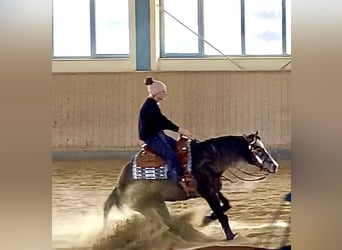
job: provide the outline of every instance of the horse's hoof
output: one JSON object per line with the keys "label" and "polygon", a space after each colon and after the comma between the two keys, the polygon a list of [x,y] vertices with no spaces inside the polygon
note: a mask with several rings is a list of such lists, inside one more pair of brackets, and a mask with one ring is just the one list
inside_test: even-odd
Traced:
{"label": "horse's hoof", "polygon": [[213,221],[211,217],[209,216],[204,216],[203,220],[202,221],[201,227],[203,227],[207,225]]}
{"label": "horse's hoof", "polygon": [[236,233],[232,235],[232,237],[226,239],[226,240],[230,241],[228,240],[232,240],[239,234],[237,233]]}

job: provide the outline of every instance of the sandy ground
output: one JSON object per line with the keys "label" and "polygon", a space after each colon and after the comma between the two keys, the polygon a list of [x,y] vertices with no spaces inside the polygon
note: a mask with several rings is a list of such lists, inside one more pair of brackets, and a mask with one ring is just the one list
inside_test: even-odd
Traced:
{"label": "sandy ground", "polygon": [[[242,246],[211,246],[209,247],[197,248],[193,250],[279,250],[277,249],[261,248],[256,247]],[[290,250],[291,248],[290,244],[289,246],[286,246],[278,249],[280,250]]]}
{"label": "sandy ground", "polygon": [[196,250],[272,250],[270,249],[254,247],[238,246],[209,246],[211,247],[196,248]]}

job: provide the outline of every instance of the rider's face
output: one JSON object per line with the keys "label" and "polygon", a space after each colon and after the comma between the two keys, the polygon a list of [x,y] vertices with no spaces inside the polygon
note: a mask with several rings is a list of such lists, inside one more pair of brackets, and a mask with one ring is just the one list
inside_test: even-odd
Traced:
{"label": "rider's face", "polygon": [[166,98],[167,92],[165,91],[161,91],[163,92],[158,92],[160,93],[156,94],[154,98],[158,101],[160,101],[164,100],[165,96]]}

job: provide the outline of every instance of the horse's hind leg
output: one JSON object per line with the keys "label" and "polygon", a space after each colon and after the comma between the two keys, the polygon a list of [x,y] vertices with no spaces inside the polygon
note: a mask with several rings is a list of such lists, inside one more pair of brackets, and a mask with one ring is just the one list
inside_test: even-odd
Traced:
{"label": "horse's hind leg", "polygon": [[143,210],[141,207],[139,212],[143,214],[150,222],[155,222],[155,217],[156,215],[162,220],[163,224],[167,226],[169,232],[176,235],[182,237],[186,241],[197,241],[200,239],[205,241],[207,240],[206,236],[201,233],[195,229],[190,225],[182,220],[172,218],[166,205],[164,201],[151,201],[149,207],[145,207]]}
{"label": "horse's hind leg", "polygon": [[156,215],[159,216],[166,225],[169,226],[171,225],[172,219],[169,212],[167,207],[164,201],[148,200],[144,200],[143,202],[141,201],[133,206],[132,209],[141,213],[148,220],[153,222],[156,217]]}
{"label": "horse's hind leg", "polygon": [[103,228],[106,228],[108,219],[108,215],[110,211],[110,210],[114,204],[118,207],[120,208],[121,206],[120,198],[118,189],[116,186],[108,197],[105,203],[104,202],[103,213]]}
{"label": "horse's hind leg", "polygon": [[174,219],[171,216],[165,202],[164,201],[156,200],[149,200],[135,205],[134,210],[139,212],[144,215],[145,218],[150,222],[154,223],[157,221],[161,222],[168,227],[170,232],[180,235],[181,234],[176,224]]}

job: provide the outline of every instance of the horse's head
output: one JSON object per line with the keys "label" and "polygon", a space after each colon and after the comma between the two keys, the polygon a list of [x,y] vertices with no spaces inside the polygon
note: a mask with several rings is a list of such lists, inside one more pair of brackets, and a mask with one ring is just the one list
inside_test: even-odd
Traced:
{"label": "horse's head", "polygon": [[247,140],[249,149],[251,154],[251,159],[249,163],[257,166],[262,170],[266,171],[270,173],[276,173],[279,165],[278,164],[273,158],[266,148],[258,135],[258,131],[255,132],[257,133],[253,133],[249,135],[243,135],[246,140]]}

